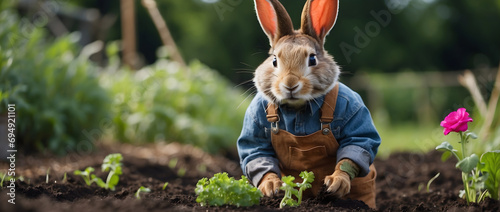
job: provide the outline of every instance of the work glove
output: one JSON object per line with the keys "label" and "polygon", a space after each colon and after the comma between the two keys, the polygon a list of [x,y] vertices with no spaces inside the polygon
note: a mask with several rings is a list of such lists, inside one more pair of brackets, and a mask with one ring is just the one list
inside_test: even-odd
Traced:
{"label": "work glove", "polygon": [[341,198],[348,194],[351,188],[351,180],[355,178],[359,173],[359,166],[349,159],[343,159],[338,162],[335,168],[335,170],[333,174],[325,177],[324,183],[327,187],[327,191],[332,193],[335,197]]}
{"label": "work glove", "polygon": [[272,172],[267,172],[263,177],[258,187],[259,190],[266,196],[271,197],[278,194],[279,190],[283,183],[280,179],[276,174]]}

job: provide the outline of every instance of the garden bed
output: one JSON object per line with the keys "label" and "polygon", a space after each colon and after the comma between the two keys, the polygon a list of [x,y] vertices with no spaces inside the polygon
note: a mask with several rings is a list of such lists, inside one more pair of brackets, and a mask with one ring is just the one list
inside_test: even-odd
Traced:
{"label": "garden bed", "polygon": [[[112,147],[104,146],[97,152],[81,154],[74,153],[63,157],[55,157],[39,155],[33,156],[21,155],[17,157],[16,174],[25,178],[24,182],[16,181],[15,205],[7,203],[9,197],[5,186],[0,191],[0,211],[68,211],[78,209],[85,209],[85,211],[205,211],[207,207],[202,207],[196,202],[195,187],[197,181],[203,177],[211,177],[215,173],[224,171],[238,179],[242,174],[237,160],[218,156],[211,156],[196,148],[173,143],[174,144],[157,144],[146,146],[134,146],[124,144]],[[456,197],[462,185],[460,171],[454,168],[455,161],[440,162],[440,153],[432,151],[426,154],[406,153],[392,154],[388,159],[377,159],[375,163],[378,171],[377,186],[377,199],[378,211],[500,211],[500,201],[488,199],[482,203],[468,206],[465,201]],[[81,177],[71,174],[75,170],[82,170],[89,166],[95,167],[97,176],[104,178],[106,174],[100,171],[100,165],[106,154],[120,152],[123,156],[123,174],[115,191],[111,191],[100,188],[95,185],[87,186]],[[306,200],[298,208],[289,208],[293,211],[311,211],[355,210],[373,211],[361,202],[349,200],[337,200],[326,195],[317,198]],[[257,211],[269,211],[278,210],[280,197],[268,198],[261,198],[260,205],[247,208],[244,210]],[[148,187],[152,192],[142,194],[140,201],[133,196],[140,186]],[[209,210],[232,211],[243,209],[233,206],[216,207]],[[429,194],[425,188],[428,181],[439,172],[441,175],[431,184]],[[0,162],[0,172],[5,172],[8,166],[7,162]],[[64,173],[67,173],[67,182],[62,182]],[[46,184],[47,171],[50,167],[49,180]],[[163,189],[164,182],[170,182],[164,191]]]}

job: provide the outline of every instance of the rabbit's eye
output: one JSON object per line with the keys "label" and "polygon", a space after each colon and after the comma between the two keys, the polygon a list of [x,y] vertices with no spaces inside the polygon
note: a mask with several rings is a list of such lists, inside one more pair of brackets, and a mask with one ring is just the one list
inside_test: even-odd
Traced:
{"label": "rabbit's eye", "polygon": [[311,54],[309,57],[309,66],[316,66],[317,64],[317,59],[315,54]]}
{"label": "rabbit's eye", "polygon": [[273,60],[272,62],[274,67],[276,68],[278,66],[277,61],[276,55],[275,57],[274,55]]}

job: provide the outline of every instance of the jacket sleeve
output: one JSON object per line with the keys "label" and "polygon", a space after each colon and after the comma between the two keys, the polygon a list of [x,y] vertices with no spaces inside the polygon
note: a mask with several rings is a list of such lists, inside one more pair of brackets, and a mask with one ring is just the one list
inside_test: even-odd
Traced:
{"label": "jacket sleeve", "polygon": [[273,172],[280,176],[279,163],[272,145],[268,127],[259,123],[258,116],[265,117],[265,110],[263,107],[263,103],[258,101],[258,96],[256,96],[247,110],[245,115],[242,132],[237,141],[237,146],[241,167],[244,173],[254,186],[257,186],[263,176],[269,172]]}
{"label": "jacket sleeve", "polygon": [[359,176],[361,177],[365,176],[370,172],[369,167],[373,162],[379,146],[381,142],[381,139],[374,125],[369,111],[362,102],[356,107],[352,108],[350,116],[346,117],[344,125],[341,132],[338,140],[339,144],[339,149],[337,152],[337,162],[345,158],[347,158],[355,162],[360,168]]}

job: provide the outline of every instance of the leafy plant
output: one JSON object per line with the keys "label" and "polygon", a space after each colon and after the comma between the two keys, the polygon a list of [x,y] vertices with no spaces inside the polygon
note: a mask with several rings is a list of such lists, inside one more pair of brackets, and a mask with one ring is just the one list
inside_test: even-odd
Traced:
{"label": "leafy plant", "polygon": [[198,196],[196,200],[202,206],[210,205],[211,206],[234,205],[238,207],[243,206],[251,206],[259,203],[260,199],[263,195],[257,188],[250,185],[246,177],[242,176],[240,180],[236,180],[232,177],[229,178],[227,172],[215,174],[210,180],[206,178],[199,180],[194,191]]}
{"label": "leafy plant", "polygon": [[[313,172],[302,171],[299,175],[303,180],[303,182],[301,183],[294,183],[295,177],[291,176],[286,176],[282,177],[283,185],[280,189],[285,191],[285,193],[284,197],[280,203],[280,208],[282,208],[286,206],[291,206],[293,207],[298,206],[301,204],[302,196],[303,191],[307,189],[312,187],[311,183],[313,182],[315,177]],[[297,199],[298,200],[294,200],[292,197],[293,194]],[[298,190],[295,188],[298,187]]]}
{"label": "leafy plant", "polygon": [[466,157],[466,152],[465,144],[468,140],[473,134],[468,133],[466,136],[463,132],[460,132],[461,141],[462,147],[462,153],[460,156],[456,153],[459,150],[454,149],[452,145],[447,142],[446,141],[436,147],[436,150],[445,151],[442,158],[444,160],[448,159],[453,154],[457,159],[456,167],[462,171],[462,178],[464,189],[460,193],[460,197],[465,198],[467,203],[474,202],[479,202],[483,200],[486,194],[483,190],[484,188],[484,181],[486,180],[486,176],[481,174],[479,169],[477,168],[479,161],[479,157],[475,154]]}
{"label": "leafy plant", "polygon": [[[137,71],[121,70],[114,70],[110,68],[101,75],[101,84],[107,88],[114,95],[113,110],[114,108],[113,128],[116,139],[123,142],[140,142],[173,141],[195,145],[211,153],[218,153],[234,146],[234,141],[239,136],[245,111],[248,104],[243,94],[239,89],[235,89],[230,83],[216,72],[210,69],[199,62],[193,62],[186,68],[181,67],[176,63],[161,57],[156,63]],[[113,45],[107,47],[109,60],[119,63],[117,47]],[[175,167],[175,158],[168,164]]]}
{"label": "leafy plant", "polygon": [[79,149],[85,151],[92,150],[94,141],[107,132],[111,132],[115,140],[123,142],[140,142],[173,141],[195,145],[211,153],[219,153],[235,147],[234,142],[239,135],[247,103],[241,90],[236,88],[226,79],[213,70],[196,61],[185,68],[159,54],[160,59],[155,63],[145,67],[138,71],[132,71],[120,68],[119,49],[115,42],[110,44],[106,50],[109,58],[109,65],[102,70],[87,59],[94,51],[90,44],[81,50],[78,46],[79,34],[73,33],[53,40],[47,39],[46,33],[43,27],[33,27],[28,34],[23,31],[21,22],[12,9],[5,9],[0,12],[0,88],[0,113],[6,111],[7,103],[16,104],[19,121],[18,129],[19,135],[17,144],[27,151],[50,151],[61,154]]}
{"label": "leafy plant", "polygon": [[480,169],[482,173],[487,173],[487,178],[485,182],[485,187],[488,191],[491,196],[491,198],[495,199],[500,200],[499,194],[500,184],[500,150],[495,150],[497,151],[492,151],[484,153],[481,157],[480,162],[481,160]]}
{"label": "leafy plant", "polygon": [[468,127],[467,123],[473,121],[463,107],[454,112],[450,113],[441,124],[444,128],[444,134],[447,135],[451,132],[456,132],[460,135],[461,155],[457,154],[458,150],[454,149],[452,145],[446,141],[437,146],[436,150],[444,151],[442,158],[443,161],[447,159],[452,155],[456,157],[458,161],[455,166],[462,171],[462,178],[464,189],[460,193],[460,197],[465,198],[468,204],[471,202],[481,202],[488,194],[497,199],[498,199],[498,184],[500,176],[500,151],[486,152],[481,157],[481,163],[479,158],[475,153],[467,157],[466,146],[470,138],[475,139],[478,137],[472,132],[467,132]]}
{"label": "leafy plant", "polygon": [[151,191],[152,190],[143,186],[142,186],[136,191],[135,196],[137,199],[141,199],[140,194],[141,192],[146,193],[150,193]]}
{"label": "leafy plant", "polygon": [[122,164],[121,162],[123,158],[121,154],[117,153],[113,154],[107,155],[103,161],[101,168],[103,172],[109,172],[105,182],[94,174],[90,174],[95,170],[91,167],[87,167],[84,171],[77,170],[73,172],[75,175],[82,176],[82,177],[88,186],[95,182],[99,187],[107,189],[114,190],[119,181],[119,177],[122,173]]}
{"label": "leafy plant", "polygon": [[88,55],[83,52],[78,55],[78,48],[79,33],[74,33],[52,40],[46,39],[46,30],[42,27],[30,27],[29,31],[23,30],[22,26],[26,26],[19,18],[14,10],[10,8],[0,11],[0,73],[0,114],[6,111],[6,104],[16,104],[17,134],[16,144],[25,151],[49,151],[60,154],[65,154],[78,148],[92,148],[94,138],[88,136],[84,132],[100,129],[101,121],[108,117],[110,112],[109,104],[110,100],[108,93],[99,84],[97,76],[98,67],[89,62]]}

